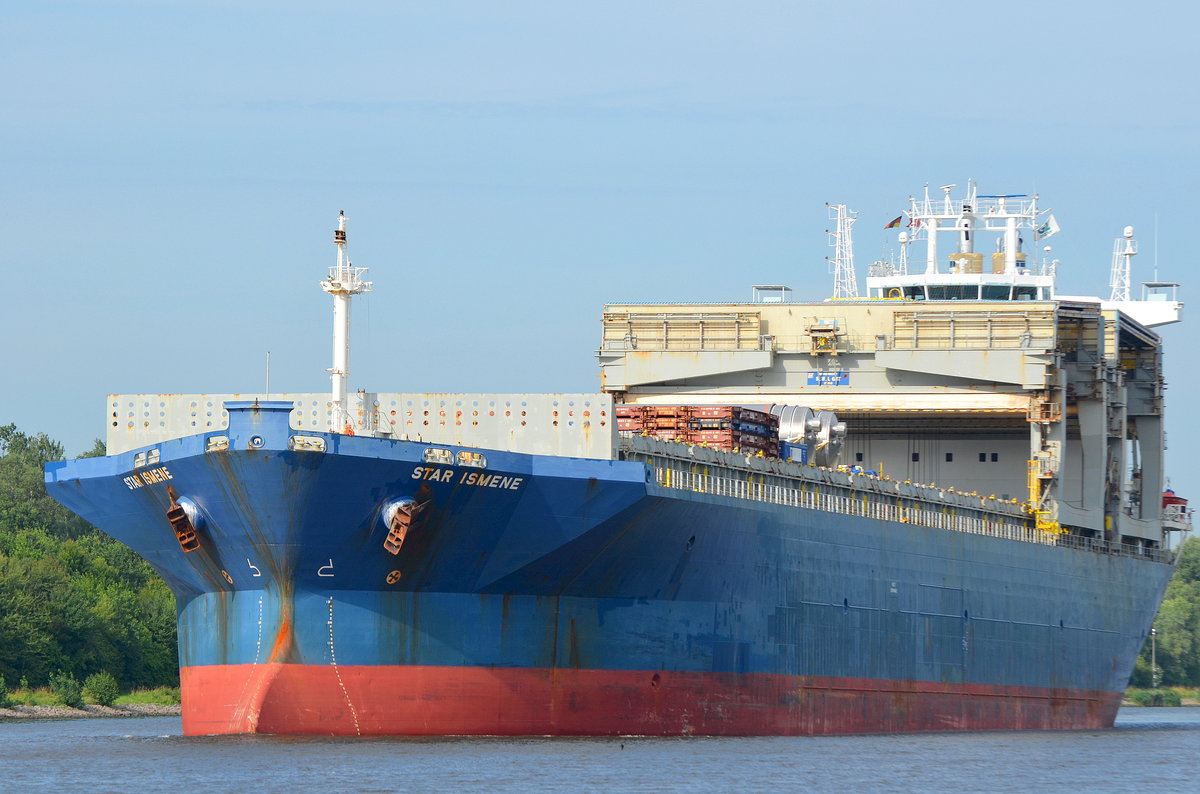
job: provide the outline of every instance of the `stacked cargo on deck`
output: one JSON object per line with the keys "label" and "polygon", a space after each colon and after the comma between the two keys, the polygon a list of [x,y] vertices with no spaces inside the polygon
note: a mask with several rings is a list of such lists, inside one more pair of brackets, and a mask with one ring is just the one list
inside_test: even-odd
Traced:
{"label": "stacked cargo on deck", "polygon": [[778,457],[780,452],[778,416],[738,406],[661,406],[617,405],[616,410],[619,431],[648,435],[655,438],[706,446],[725,451],[760,452],[767,456]]}

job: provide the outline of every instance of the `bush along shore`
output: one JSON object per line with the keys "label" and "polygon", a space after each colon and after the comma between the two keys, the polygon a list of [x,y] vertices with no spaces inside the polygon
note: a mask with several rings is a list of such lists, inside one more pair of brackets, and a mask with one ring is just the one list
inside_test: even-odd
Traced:
{"label": "bush along shore", "polygon": [[103,674],[91,677],[81,686],[70,676],[60,675],[54,678],[52,687],[30,688],[26,686],[9,690],[0,676],[0,722],[19,720],[169,716],[181,715],[179,689],[174,687],[137,690],[122,696],[116,691],[115,680]]}
{"label": "bush along shore", "polygon": [[1200,690],[1182,687],[1164,687],[1162,688],[1131,688],[1125,693],[1122,705],[1127,706],[1193,706],[1200,705]]}

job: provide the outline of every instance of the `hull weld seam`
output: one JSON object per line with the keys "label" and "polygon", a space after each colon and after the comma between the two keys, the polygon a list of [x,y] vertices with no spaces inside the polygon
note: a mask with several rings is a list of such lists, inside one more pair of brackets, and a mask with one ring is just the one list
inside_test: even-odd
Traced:
{"label": "hull weld seam", "polygon": [[327,600],[329,612],[328,619],[330,661],[353,720],[356,734],[361,736],[361,729],[356,710],[350,698],[337,664],[334,645],[334,617],[333,598],[331,597]]}
{"label": "hull weld seam", "polygon": [[[237,701],[239,708],[234,711],[231,720],[231,730],[233,725],[246,719],[248,712],[248,703],[257,703],[263,684],[263,677],[252,673],[244,681],[241,693]],[[260,593],[258,600],[258,637],[252,670],[259,665],[259,661],[261,645],[263,618],[263,597]],[[246,701],[244,697],[246,689],[252,681],[255,681],[255,690],[251,701]],[[257,713],[252,718],[257,724]]]}

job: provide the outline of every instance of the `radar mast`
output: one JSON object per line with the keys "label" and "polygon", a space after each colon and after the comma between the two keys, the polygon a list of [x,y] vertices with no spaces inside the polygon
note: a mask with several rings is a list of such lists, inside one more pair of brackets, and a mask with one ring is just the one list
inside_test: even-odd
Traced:
{"label": "radar mast", "polygon": [[1134,231],[1132,226],[1126,226],[1123,231],[1123,237],[1115,239],[1110,282],[1111,290],[1110,301],[1130,301],[1131,258],[1137,253],[1137,244],[1134,238]]}
{"label": "radar mast", "polygon": [[347,256],[346,217],[343,211],[339,211],[338,227],[334,232],[334,240],[337,251],[336,265],[329,268],[329,277],[321,283],[322,289],[333,296],[333,336],[331,378],[331,406],[330,414],[331,432],[342,432],[350,429],[353,424],[347,407],[350,343],[351,298],[355,295],[372,290],[372,282],[361,280],[367,269],[354,267]]}
{"label": "radar mast", "polygon": [[857,213],[849,210],[845,204],[828,205],[830,213],[830,219],[835,221],[835,231],[827,232],[832,238],[831,244],[835,250],[833,259],[826,258],[834,267],[835,282],[834,299],[855,299],[859,298],[854,261],[852,227],[857,219]]}

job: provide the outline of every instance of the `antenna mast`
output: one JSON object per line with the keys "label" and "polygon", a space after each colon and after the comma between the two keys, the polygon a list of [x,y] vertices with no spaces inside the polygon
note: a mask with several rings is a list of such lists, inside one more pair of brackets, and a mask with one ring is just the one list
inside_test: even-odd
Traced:
{"label": "antenna mast", "polygon": [[1115,302],[1120,301],[1130,301],[1131,258],[1137,253],[1137,245],[1133,237],[1133,226],[1125,226],[1123,233],[1123,237],[1115,239],[1110,282],[1112,290],[1110,300]]}
{"label": "antenna mast", "polygon": [[331,397],[331,432],[341,432],[342,428],[350,429],[352,424],[347,407],[347,398],[349,369],[351,297],[372,289],[372,283],[361,279],[368,269],[354,267],[346,255],[346,218],[343,210],[339,215],[338,227],[334,232],[334,240],[337,250],[336,266],[329,268],[329,277],[321,283],[322,289],[333,296],[333,359],[330,371],[332,384]]}
{"label": "antenna mast", "polygon": [[831,219],[836,221],[835,232],[826,231],[833,239],[831,244],[835,249],[834,259],[827,258],[834,265],[835,282],[834,299],[859,299],[854,262],[852,228],[857,218],[857,213],[848,210],[846,204],[828,205]]}

